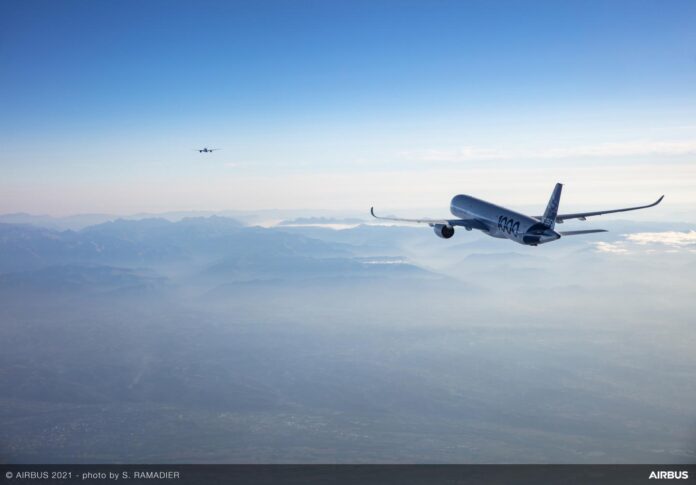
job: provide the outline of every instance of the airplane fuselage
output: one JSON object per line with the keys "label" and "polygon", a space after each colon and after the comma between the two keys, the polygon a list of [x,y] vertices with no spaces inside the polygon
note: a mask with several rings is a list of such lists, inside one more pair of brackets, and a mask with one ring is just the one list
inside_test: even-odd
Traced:
{"label": "airplane fuselage", "polygon": [[523,245],[538,245],[554,241],[560,238],[560,234],[544,225],[540,220],[485,201],[471,196],[461,194],[454,197],[450,205],[450,211],[455,217],[466,220],[473,219],[485,225],[488,229],[483,232],[492,237],[509,239]]}

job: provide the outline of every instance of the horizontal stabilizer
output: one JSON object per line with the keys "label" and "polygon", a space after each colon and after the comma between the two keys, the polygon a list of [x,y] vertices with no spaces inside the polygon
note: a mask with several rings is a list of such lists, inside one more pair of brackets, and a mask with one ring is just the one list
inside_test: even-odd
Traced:
{"label": "horizontal stabilizer", "polygon": [[594,229],[590,230],[584,230],[568,231],[564,231],[558,232],[563,236],[568,236],[579,235],[595,233],[608,232],[607,230],[599,229]]}

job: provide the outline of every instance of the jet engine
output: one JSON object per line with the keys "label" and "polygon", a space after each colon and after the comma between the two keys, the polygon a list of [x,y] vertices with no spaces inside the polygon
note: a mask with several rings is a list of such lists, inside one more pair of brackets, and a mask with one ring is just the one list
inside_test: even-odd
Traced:
{"label": "jet engine", "polygon": [[445,239],[450,239],[454,234],[454,227],[449,225],[441,224],[435,224],[433,227],[435,234],[439,237]]}

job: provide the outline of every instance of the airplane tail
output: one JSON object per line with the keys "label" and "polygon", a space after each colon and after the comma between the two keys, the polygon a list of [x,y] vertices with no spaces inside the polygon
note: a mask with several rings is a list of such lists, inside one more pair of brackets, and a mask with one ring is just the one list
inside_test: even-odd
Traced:
{"label": "airplane tail", "polygon": [[541,221],[544,225],[551,229],[554,229],[560,201],[561,193],[563,185],[557,182],[549,200]]}

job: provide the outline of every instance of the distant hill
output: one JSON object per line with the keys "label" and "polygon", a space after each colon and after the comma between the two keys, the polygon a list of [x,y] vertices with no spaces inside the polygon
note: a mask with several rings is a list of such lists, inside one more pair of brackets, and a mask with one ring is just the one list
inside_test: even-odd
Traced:
{"label": "distant hill", "polygon": [[246,227],[232,219],[213,216],[208,218],[187,218],[175,223],[162,219],[118,220],[88,227],[80,231],[61,231],[20,224],[0,224],[0,273],[39,268],[59,264],[85,263],[130,266],[136,265],[145,266],[167,263],[186,263],[196,261],[214,261],[223,258],[256,256],[260,258],[277,254],[303,254],[314,257],[325,257],[351,254],[346,247],[338,243],[329,243],[299,235],[257,227]]}
{"label": "distant hill", "polygon": [[37,270],[0,274],[0,292],[21,292],[30,291],[53,292],[70,292],[78,290],[87,293],[129,289],[145,290],[162,286],[165,282],[164,278],[152,275],[147,272],[115,267],[95,265],[71,264],[51,266]]}

